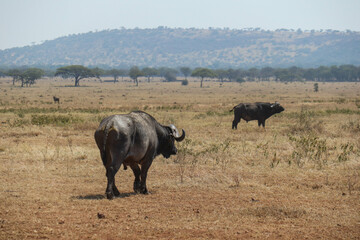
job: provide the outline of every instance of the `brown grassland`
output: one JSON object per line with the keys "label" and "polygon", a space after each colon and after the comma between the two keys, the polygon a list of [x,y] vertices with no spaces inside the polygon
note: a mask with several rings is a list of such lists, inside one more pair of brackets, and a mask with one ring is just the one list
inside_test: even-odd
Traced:
{"label": "brown grassland", "polygon": [[[314,83],[289,83],[265,82],[227,83],[205,82],[202,89],[194,78],[187,87],[178,83],[163,83],[158,80],[148,83],[143,80],[137,88],[129,81],[115,83],[103,83],[90,79],[80,81],[80,87],[72,87],[73,82],[59,78],[38,80],[35,86],[26,89],[11,85],[11,79],[1,78],[0,86],[0,239],[252,239],[360,239],[360,83],[319,83],[319,92],[313,92]],[[188,137],[182,142],[177,144],[179,154],[168,159],[158,156],[154,161],[149,171],[147,184],[150,195],[134,194],[132,189],[133,179],[132,171],[120,169],[115,177],[121,196],[110,201],[105,198],[106,176],[93,135],[102,118],[109,115],[127,113],[136,109],[148,112],[163,124],[174,123],[179,129],[184,128]],[[231,130],[232,114],[228,111],[239,102],[278,101],[286,110],[266,120],[266,129],[259,128],[256,122],[240,122],[237,130]],[[53,103],[52,96],[60,97],[60,105]]]}

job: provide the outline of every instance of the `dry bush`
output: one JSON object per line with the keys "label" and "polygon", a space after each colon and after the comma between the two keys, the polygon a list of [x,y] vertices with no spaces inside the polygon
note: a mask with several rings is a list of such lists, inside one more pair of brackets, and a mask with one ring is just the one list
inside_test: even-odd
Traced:
{"label": "dry bush", "polygon": [[356,120],[350,120],[346,123],[342,125],[342,129],[346,130],[352,133],[356,134],[360,133],[360,120],[358,119]]}
{"label": "dry bush", "polygon": [[306,107],[302,106],[300,112],[301,113],[296,114],[296,122],[294,125],[290,126],[288,131],[293,134],[306,133],[314,132],[318,133],[322,133],[324,130],[324,122],[320,120],[317,120],[314,118],[315,112],[311,111],[309,111]]}

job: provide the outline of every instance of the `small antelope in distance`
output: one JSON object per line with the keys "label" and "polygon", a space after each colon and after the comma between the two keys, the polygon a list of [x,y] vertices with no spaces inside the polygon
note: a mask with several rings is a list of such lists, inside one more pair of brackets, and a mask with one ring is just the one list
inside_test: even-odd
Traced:
{"label": "small antelope in distance", "polygon": [[58,102],[56,103],[60,104],[60,99],[54,96],[53,97],[54,103]]}

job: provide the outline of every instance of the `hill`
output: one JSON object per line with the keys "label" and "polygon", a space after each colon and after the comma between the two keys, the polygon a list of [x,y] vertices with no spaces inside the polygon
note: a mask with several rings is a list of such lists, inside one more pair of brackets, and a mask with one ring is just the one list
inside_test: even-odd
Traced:
{"label": "hill", "polygon": [[71,35],[43,42],[42,44],[17,48],[13,48],[0,51],[0,65],[5,66],[38,65],[54,66],[76,64],[88,66],[113,67],[145,66],[158,67],[162,66],[175,67],[181,66],[218,68],[223,67],[239,67],[243,68],[268,66],[277,67],[287,67],[292,66],[309,67],[338,65],[347,64],[360,65],[360,32],[354,32],[350,31],[344,32],[330,30],[324,31],[297,31],[284,29],[273,31],[267,31],[259,29],[248,29],[244,30],[224,29],[191,29],[159,27],[155,29],[119,29]]}

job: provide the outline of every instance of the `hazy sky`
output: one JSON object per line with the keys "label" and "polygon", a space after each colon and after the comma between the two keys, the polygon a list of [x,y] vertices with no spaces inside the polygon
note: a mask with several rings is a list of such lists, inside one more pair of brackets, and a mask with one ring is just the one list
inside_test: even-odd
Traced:
{"label": "hazy sky", "polygon": [[106,29],[129,28],[156,28],[160,26],[190,28],[226,27],[238,29],[256,27],[268,30],[273,30],[283,28],[291,29],[314,30],[324,29],[360,31],[360,0],[176,0],[46,0],[0,0],[0,49],[25,46],[25,45],[38,44],[45,40],[50,40],[66,35]]}

